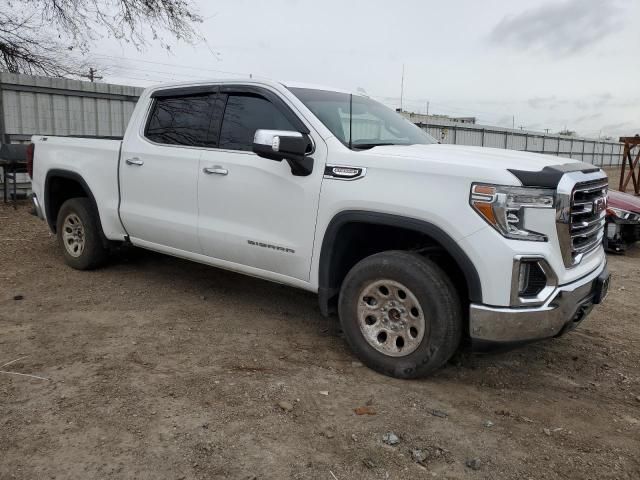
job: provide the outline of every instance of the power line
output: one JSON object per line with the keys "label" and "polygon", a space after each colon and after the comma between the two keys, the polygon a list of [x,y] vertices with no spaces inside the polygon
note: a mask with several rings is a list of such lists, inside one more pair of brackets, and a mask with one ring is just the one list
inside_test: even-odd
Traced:
{"label": "power line", "polygon": [[175,82],[176,78],[172,78],[148,77],[141,77],[130,75],[126,75],[116,74],[112,76],[120,79],[133,80],[141,80],[145,81],[158,83]]}
{"label": "power line", "polygon": [[251,73],[241,72],[237,72],[221,70],[199,67],[195,67],[187,65],[182,64],[161,62],[146,60],[136,59],[128,57],[118,57],[107,55],[101,54],[97,54],[94,56],[98,57],[115,60],[126,60],[134,62],[138,62],[166,66],[173,68],[183,68],[192,70],[203,71],[209,71],[209,72],[225,74],[229,75],[244,76],[248,77],[252,75]]}
{"label": "power line", "polygon": [[123,67],[117,66],[116,69],[119,70],[133,70],[138,71],[143,73],[147,73],[147,72],[166,75],[170,75],[172,77],[178,75],[182,77],[186,77],[196,79],[205,79],[207,76],[201,76],[188,74],[180,72],[174,73],[175,72],[170,72],[158,70],[143,69],[135,67]]}
{"label": "power line", "polygon": [[[419,98],[411,98],[403,97],[403,105],[410,104],[418,105],[421,107],[427,103],[429,104],[429,108],[434,107],[441,111],[453,112],[455,114],[464,114],[469,115],[471,111],[474,114],[483,114],[487,116],[498,117],[507,116],[502,114],[494,112],[489,112],[476,109],[472,107],[464,108],[458,107],[454,107],[444,103],[431,101],[431,100]],[[388,102],[393,101],[397,101],[400,97],[368,95],[372,98]]]}

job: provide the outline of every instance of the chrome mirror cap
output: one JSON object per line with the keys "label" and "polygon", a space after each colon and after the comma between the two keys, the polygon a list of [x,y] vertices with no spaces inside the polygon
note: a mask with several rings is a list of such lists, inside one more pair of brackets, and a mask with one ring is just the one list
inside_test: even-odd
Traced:
{"label": "chrome mirror cap", "polygon": [[272,148],[272,152],[279,152],[282,138],[303,139],[303,134],[295,131],[277,130],[272,130],[258,129],[254,135],[254,144]]}

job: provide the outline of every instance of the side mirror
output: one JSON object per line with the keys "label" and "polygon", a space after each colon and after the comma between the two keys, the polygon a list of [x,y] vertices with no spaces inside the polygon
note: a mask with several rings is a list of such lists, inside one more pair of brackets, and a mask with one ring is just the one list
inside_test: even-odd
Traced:
{"label": "side mirror", "polygon": [[313,145],[308,135],[298,132],[293,131],[271,130],[264,130],[260,129],[255,132],[253,144],[253,152],[261,157],[276,161],[286,160],[289,164],[293,175],[300,176],[307,176],[312,172],[313,166],[313,159],[309,156],[312,152]]}

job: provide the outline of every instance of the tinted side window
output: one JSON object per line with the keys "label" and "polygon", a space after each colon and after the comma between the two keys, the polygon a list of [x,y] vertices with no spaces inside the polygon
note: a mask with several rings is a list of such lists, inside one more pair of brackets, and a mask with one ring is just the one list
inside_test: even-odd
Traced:
{"label": "tinted side window", "polygon": [[215,99],[215,95],[204,95],[200,96],[174,97],[157,98],[148,122],[145,135],[152,141],[163,144],[193,146],[215,146],[215,141],[209,137],[209,132]]}
{"label": "tinted side window", "polygon": [[297,130],[273,104],[262,97],[251,95],[237,95],[231,93],[228,97],[220,133],[219,148],[251,151],[255,132],[259,129],[290,130]]}

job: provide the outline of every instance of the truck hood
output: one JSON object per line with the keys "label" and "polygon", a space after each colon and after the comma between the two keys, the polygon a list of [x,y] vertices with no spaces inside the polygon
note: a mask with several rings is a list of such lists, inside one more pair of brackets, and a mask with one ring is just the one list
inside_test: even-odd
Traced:
{"label": "truck hood", "polygon": [[439,144],[430,144],[428,145],[415,145],[403,146],[397,145],[381,146],[368,150],[371,155],[376,155],[419,160],[440,161],[452,165],[504,170],[515,169],[522,171],[539,171],[548,166],[555,166],[568,163],[581,163],[575,160],[528,152],[495,148]]}
{"label": "truck hood", "polygon": [[609,190],[608,195],[608,206],[636,213],[640,213],[640,197],[613,190]]}

